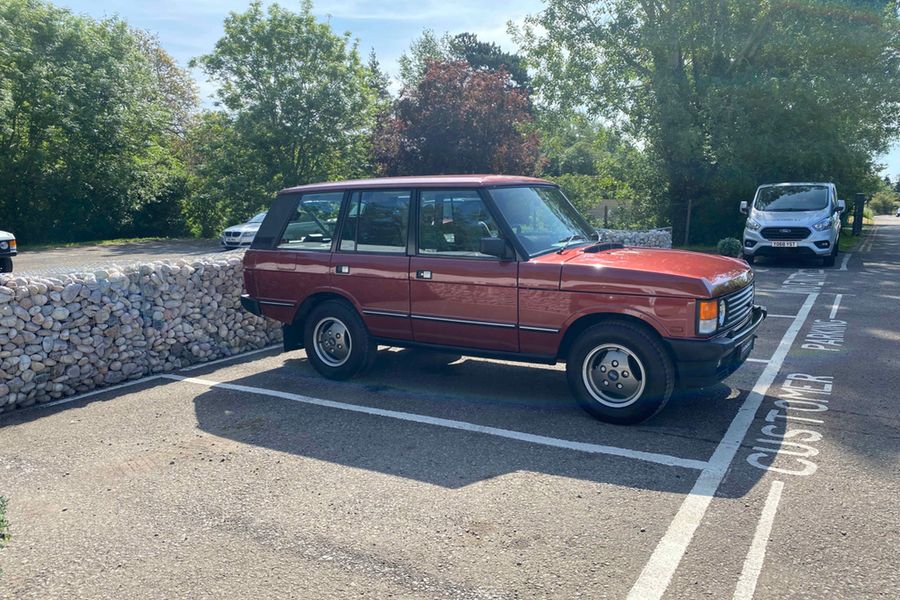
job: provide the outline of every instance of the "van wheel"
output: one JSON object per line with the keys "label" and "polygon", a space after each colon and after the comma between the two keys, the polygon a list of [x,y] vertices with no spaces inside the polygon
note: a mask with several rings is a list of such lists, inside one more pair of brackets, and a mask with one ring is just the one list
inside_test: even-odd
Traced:
{"label": "van wheel", "polygon": [[12,258],[6,257],[2,257],[4,258],[0,258],[0,273],[9,273],[13,272],[13,263]]}
{"label": "van wheel", "polygon": [[832,251],[829,255],[823,258],[823,266],[830,267],[834,266],[835,264],[838,253],[838,246],[836,242]]}
{"label": "van wheel", "polygon": [[651,418],[663,408],[672,395],[675,383],[675,368],[669,356],[659,340],[639,326],[624,322],[607,322],[590,327],[576,339],[567,360],[567,377],[572,392],[581,406],[593,416],[603,421],[619,424],[635,424]]}
{"label": "van wheel", "polygon": [[319,373],[327,378],[335,380],[345,380],[364,371],[373,364],[377,351],[377,346],[371,338],[357,311],[345,302],[330,300],[315,306],[307,317],[304,335],[305,346],[308,360]]}

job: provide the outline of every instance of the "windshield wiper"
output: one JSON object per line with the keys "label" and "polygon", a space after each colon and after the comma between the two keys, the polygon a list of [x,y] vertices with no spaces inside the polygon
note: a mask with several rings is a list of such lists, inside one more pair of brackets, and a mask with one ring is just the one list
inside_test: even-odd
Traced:
{"label": "windshield wiper", "polygon": [[[565,240],[565,244],[557,251],[557,254],[561,254],[568,249],[570,245],[574,240],[579,238],[583,240],[585,239],[584,236],[578,233],[576,233]],[[557,243],[564,241],[560,239]]]}

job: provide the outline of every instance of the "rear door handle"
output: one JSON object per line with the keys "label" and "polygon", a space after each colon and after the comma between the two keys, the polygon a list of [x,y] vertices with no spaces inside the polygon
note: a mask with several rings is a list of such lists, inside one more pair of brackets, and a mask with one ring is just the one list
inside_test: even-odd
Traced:
{"label": "rear door handle", "polygon": [[428,280],[432,279],[432,271],[428,270],[417,270],[416,273],[416,278],[419,279],[424,279]]}
{"label": "rear door handle", "polygon": [[349,274],[350,272],[350,267],[347,265],[337,265],[335,271],[338,274]]}

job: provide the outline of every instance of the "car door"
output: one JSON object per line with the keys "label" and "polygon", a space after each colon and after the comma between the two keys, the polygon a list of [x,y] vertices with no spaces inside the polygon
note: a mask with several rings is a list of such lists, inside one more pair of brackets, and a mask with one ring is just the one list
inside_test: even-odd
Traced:
{"label": "car door", "polygon": [[337,250],[332,260],[332,280],[335,288],[351,296],[359,306],[368,329],[376,337],[403,340],[412,339],[412,333],[409,316],[409,257],[407,253],[412,190],[406,189],[352,190]]}
{"label": "car door", "polygon": [[501,236],[495,218],[476,189],[422,189],[418,197],[416,249],[409,266],[410,300],[413,334],[415,341],[424,343],[512,352],[518,351],[517,307],[517,262],[484,255],[479,251],[481,238]]}

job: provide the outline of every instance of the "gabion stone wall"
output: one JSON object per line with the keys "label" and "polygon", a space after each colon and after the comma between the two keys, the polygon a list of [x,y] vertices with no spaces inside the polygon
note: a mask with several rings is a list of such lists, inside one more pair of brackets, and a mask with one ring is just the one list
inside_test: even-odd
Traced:
{"label": "gabion stone wall", "polygon": [[600,240],[606,242],[618,242],[622,243],[626,246],[640,246],[645,247],[668,248],[672,248],[672,233],[671,228],[662,228],[664,229],[643,230],[639,231],[627,230],[597,229],[600,236]]}
{"label": "gabion stone wall", "polygon": [[188,260],[164,261],[86,273],[48,277],[18,277],[14,274],[0,275],[0,411],[27,406],[154,374],[172,371],[188,365],[224,357],[276,343],[282,338],[279,323],[253,316],[241,309],[242,271],[240,255],[212,256]]}

